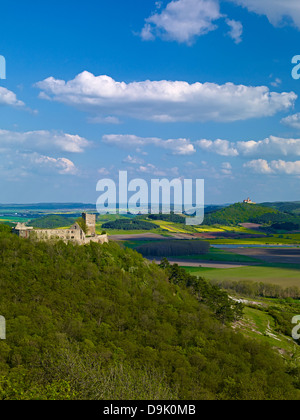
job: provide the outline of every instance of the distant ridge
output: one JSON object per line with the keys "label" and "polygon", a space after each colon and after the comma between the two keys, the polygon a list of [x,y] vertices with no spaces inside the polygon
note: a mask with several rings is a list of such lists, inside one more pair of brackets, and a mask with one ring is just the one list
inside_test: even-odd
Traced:
{"label": "distant ridge", "polygon": [[286,202],[282,202],[278,201],[280,202],[269,202],[261,203],[262,206],[269,207],[280,211],[283,212],[298,214],[300,214],[300,201]]}
{"label": "distant ridge", "polygon": [[28,210],[35,210],[39,209],[46,210],[60,210],[65,209],[63,210],[70,209],[72,210],[77,209],[89,209],[97,211],[96,210],[96,206],[95,204],[83,203],[37,203],[33,204],[0,204],[0,209],[5,209]]}

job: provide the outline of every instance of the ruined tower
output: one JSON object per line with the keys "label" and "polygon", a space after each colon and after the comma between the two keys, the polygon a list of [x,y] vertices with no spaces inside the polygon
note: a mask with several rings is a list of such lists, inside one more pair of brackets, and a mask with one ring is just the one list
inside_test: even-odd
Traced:
{"label": "ruined tower", "polygon": [[90,214],[84,213],[83,212],[82,217],[86,225],[87,230],[86,235],[89,236],[95,236],[96,234],[96,215],[94,214]]}

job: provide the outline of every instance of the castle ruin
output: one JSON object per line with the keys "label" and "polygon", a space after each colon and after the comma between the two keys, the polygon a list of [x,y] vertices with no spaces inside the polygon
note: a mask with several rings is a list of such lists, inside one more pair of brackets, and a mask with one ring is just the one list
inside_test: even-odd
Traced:
{"label": "castle ruin", "polygon": [[52,240],[62,240],[67,243],[68,242],[72,242],[80,245],[84,245],[89,243],[94,242],[102,244],[104,243],[108,243],[108,238],[107,234],[97,235],[96,232],[96,215],[92,214],[83,213],[82,216],[86,227],[85,232],[83,229],[77,222],[69,228],[65,229],[35,229],[32,227],[27,226],[23,223],[18,223],[13,230],[13,233],[17,234],[20,238],[35,238],[38,240],[43,240],[47,241]]}

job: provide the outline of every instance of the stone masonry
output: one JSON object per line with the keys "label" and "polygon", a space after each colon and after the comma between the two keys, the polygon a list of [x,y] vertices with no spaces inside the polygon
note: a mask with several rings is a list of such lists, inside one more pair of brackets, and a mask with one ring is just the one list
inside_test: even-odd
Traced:
{"label": "stone masonry", "polygon": [[86,224],[87,230],[85,234],[84,230],[78,225],[80,224],[76,223],[68,229],[34,229],[33,227],[29,227],[24,224],[18,223],[13,230],[14,233],[23,238],[35,238],[38,240],[43,240],[47,241],[52,240],[62,240],[67,243],[68,242],[72,242],[81,245],[87,244],[91,242],[94,242],[102,244],[104,243],[108,243],[108,237],[106,234],[102,235],[96,235],[96,215],[91,215],[83,212],[82,217]]}

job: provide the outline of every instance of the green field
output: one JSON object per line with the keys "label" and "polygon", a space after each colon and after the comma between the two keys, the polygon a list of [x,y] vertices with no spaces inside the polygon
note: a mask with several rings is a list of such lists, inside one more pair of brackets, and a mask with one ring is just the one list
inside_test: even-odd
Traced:
{"label": "green field", "polygon": [[[252,263],[257,263],[258,265],[262,264],[261,260],[247,256],[237,254],[220,249],[211,248],[207,254],[181,256],[185,259],[191,261],[195,261],[199,260],[200,261],[225,262],[229,262]],[[180,258],[182,257],[177,257]]]}
{"label": "green field", "polygon": [[287,234],[275,234],[271,236],[267,236],[262,238],[254,238],[232,239],[218,239],[210,240],[211,244],[238,245],[295,245],[300,245],[300,233],[291,233]]}
{"label": "green field", "polygon": [[275,265],[269,264],[265,264],[261,266],[249,266],[224,269],[212,269],[208,270],[203,268],[186,267],[186,270],[197,276],[203,276],[205,272],[205,277],[210,280],[215,280],[220,282],[225,281],[245,281],[262,282],[262,283],[278,285],[284,288],[289,287],[300,287],[300,267],[295,264],[279,264]]}

